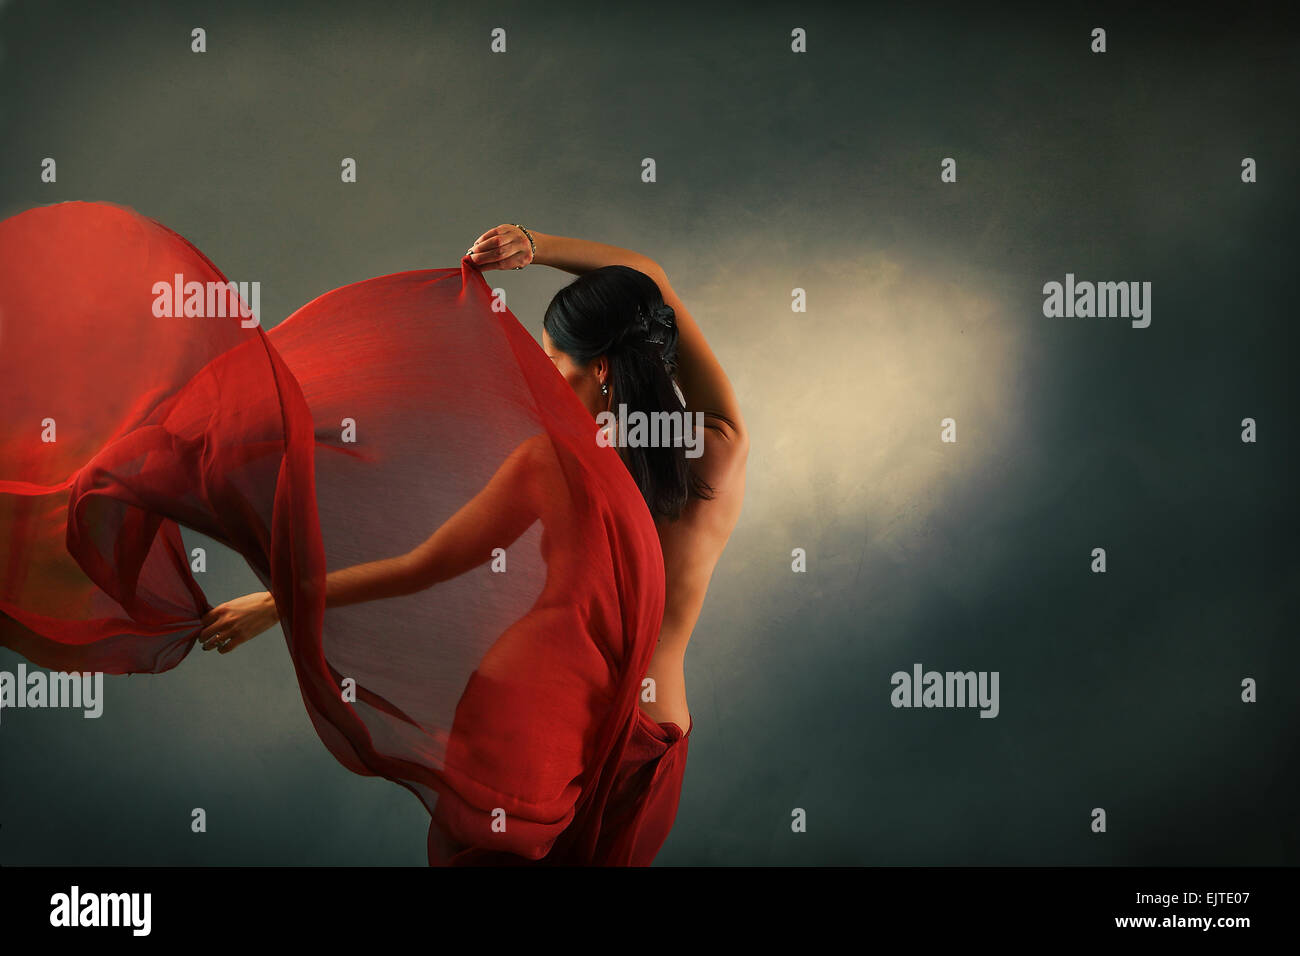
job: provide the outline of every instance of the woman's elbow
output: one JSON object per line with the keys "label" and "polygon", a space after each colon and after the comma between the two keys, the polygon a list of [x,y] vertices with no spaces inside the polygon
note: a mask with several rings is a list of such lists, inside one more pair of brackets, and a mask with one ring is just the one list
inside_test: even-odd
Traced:
{"label": "woman's elbow", "polygon": [[749,453],[749,434],[744,422],[735,414],[725,417],[715,414],[711,418],[709,425],[716,437],[714,455],[724,458],[731,467],[743,469]]}
{"label": "woman's elbow", "polygon": [[438,568],[427,553],[421,553],[418,549],[402,556],[396,560],[390,576],[390,589],[394,596],[407,596],[427,589],[439,581]]}
{"label": "woman's elbow", "polygon": [[749,451],[749,433],[743,423],[738,423],[729,440],[734,458],[734,465],[738,470],[743,471],[746,465]]}

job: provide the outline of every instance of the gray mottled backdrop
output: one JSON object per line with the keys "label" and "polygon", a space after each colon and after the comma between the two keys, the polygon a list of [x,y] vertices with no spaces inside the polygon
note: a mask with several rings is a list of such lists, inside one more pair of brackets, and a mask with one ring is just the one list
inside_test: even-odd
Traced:
{"label": "gray mottled backdrop", "polygon": [[[660,260],[732,375],[753,433],[747,499],[688,653],[688,692],[696,722],[677,824],[660,864],[1296,864],[1297,583],[1295,320],[1298,40],[1259,13],[1134,18],[1099,9],[1019,15],[927,8],[882,13],[851,4],[708,5],[442,4],[18,3],[0,5],[0,215],[71,198],[126,204],[186,235],[231,277],[260,280],[267,326],[324,291],[377,274],[456,265],[470,240],[503,221],[634,248]],[[61,711],[6,711],[0,724],[0,862],[87,864],[424,864],[427,814],[405,789],[343,770],[315,737],[278,629],[226,657],[196,652],[170,674],[108,678],[106,714],[96,722]],[[1000,713],[891,707],[891,673],[925,668],[1000,672]],[[1044,317],[1042,286],[1069,273],[1088,280],[1151,281],[1151,321]],[[536,336],[548,297],[571,276],[539,267],[488,275]],[[203,584],[214,603],[261,587],[234,554],[217,548]],[[206,807],[210,832],[190,834],[189,811]],[[358,183],[340,183],[341,158],[357,158]],[[508,53],[489,52],[492,28],[507,30]],[[1107,27],[1107,53],[1089,51],[1095,26]],[[39,181],[44,157],[57,159],[57,184]],[[1258,161],[1258,183],[1241,182],[1242,158]],[[1242,679],[1258,680],[1258,703],[1241,702]],[[791,833],[792,809],[808,811],[808,833]],[[190,52],[192,28],[207,30],[207,53]],[[957,159],[957,183],[939,181],[944,157]],[[640,182],[642,158],[656,159],[658,182]],[[958,442],[940,442],[940,420],[956,420]],[[808,53],[790,52],[795,27],[807,29]],[[1107,809],[1107,833],[1090,832],[1094,807]],[[1089,571],[1095,547],[1107,549],[1107,573]],[[791,572],[792,549],[807,549],[807,573]],[[1245,417],[1258,421],[1258,442],[1240,440]],[[806,289],[807,313],[791,311],[792,289]]]}

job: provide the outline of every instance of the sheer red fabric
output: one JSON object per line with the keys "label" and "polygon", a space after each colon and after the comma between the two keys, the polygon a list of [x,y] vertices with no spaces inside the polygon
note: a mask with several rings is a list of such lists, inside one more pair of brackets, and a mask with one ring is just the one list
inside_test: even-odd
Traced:
{"label": "sheer red fabric", "polygon": [[[654,851],[616,851],[615,819],[640,812],[626,781],[636,774],[640,684],[657,639],[665,597],[662,557],[650,512],[614,450],[596,444],[594,422],[558,372],[466,257],[459,268],[409,271],[328,291],[267,332],[240,319],[238,292],[208,259],[181,236],[129,209],[105,203],[64,203],[30,210],[0,224],[0,643],[49,669],[157,673],[176,666],[192,649],[209,602],[191,567],[178,527],[189,527],[236,550],[275,596],[305,705],[325,746],[351,771],[388,778],[414,792],[430,811],[429,862],[646,863]],[[325,609],[325,573],[408,552],[458,512],[474,516],[473,560],[447,564],[435,585],[407,596]],[[481,492],[508,482],[507,506]]]}

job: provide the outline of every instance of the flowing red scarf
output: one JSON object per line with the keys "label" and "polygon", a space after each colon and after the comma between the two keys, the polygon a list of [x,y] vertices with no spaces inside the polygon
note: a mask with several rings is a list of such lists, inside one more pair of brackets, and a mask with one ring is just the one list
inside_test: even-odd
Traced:
{"label": "flowing red scarf", "polygon": [[[616,451],[596,444],[594,422],[558,372],[466,257],[458,268],[405,272],[348,285],[319,296],[268,332],[241,318],[237,286],[215,287],[226,317],[214,314],[207,291],[227,279],[193,244],[154,221],[112,204],[71,202],[32,209],[0,223],[0,641],[48,669],[123,673],[168,671],[190,653],[210,604],[190,566],[178,526],[192,528],[239,552],[276,599],[303,700],[325,746],[354,773],[383,776],[413,791],[431,812],[430,863],[592,861],[613,773],[635,723],[639,684],[657,639],[665,598],[662,557],[652,518]],[[530,439],[546,447],[551,473],[538,478],[560,507],[503,549],[504,571],[487,563],[413,595],[325,609],[325,571],[404,553],[419,544],[485,486],[505,460]],[[476,669],[505,637],[511,654],[490,676]],[[204,305],[165,291],[202,283]]]}

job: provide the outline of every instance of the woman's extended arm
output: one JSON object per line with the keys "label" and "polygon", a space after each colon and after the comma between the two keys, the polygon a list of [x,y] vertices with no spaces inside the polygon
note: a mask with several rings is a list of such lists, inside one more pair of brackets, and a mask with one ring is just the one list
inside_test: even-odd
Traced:
{"label": "woman's extended arm", "polygon": [[[469,571],[490,559],[494,549],[508,547],[540,517],[542,486],[552,476],[547,469],[546,436],[536,436],[521,444],[502,464],[485,487],[438,528],[428,539],[405,554],[339,569],[326,575],[326,608],[401,596],[416,592]],[[224,654],[269,628],[279,619],[272,594],[259,591],[219,605],[203,616],[200,640],[205,651],[217,647]]]}

